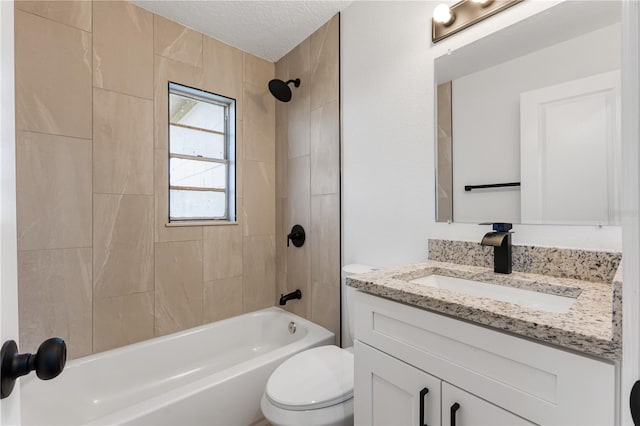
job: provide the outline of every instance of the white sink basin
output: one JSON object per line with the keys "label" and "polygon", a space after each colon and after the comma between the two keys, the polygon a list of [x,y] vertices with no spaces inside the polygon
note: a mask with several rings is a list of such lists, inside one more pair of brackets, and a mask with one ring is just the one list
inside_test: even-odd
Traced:
{"label": "white sink basin", "polygon": [[459,292],[470,296],[481,297],[515,304],[532,309],[556,313],[567,313],[575,300],[574,298],[544,293],[499,285],[433,274],[409,281],[412,283]]}

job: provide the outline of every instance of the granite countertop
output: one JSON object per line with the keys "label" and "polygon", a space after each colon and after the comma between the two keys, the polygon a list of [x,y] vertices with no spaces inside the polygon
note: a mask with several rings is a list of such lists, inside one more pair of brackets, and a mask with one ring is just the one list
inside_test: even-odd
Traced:
{"label": "granite countertop", "polygon": [[[420,263],[362,274],[346,278],[347,285],[368,293],[490,327],[610,360],[619,360],[621,356],[621,267],[610,282],[558,277],[525,272],[515,272],[507,275],[494,273],[492,269],[485,267],[429,260]],[[412,283],[409,281],[431,274],[436,274],[513,287],[575,298],[576,300],[567,313],[553,313],[487,298],[471,296],[464,293]]]}

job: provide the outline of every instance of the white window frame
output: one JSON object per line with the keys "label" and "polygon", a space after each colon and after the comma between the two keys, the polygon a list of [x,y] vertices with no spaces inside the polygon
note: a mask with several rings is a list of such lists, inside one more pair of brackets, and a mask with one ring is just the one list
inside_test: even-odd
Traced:
{"label": "white window frame", "polygon": [[[167,103],[169,107],[172,94],[193,99],[197,101],[210,103],[224,108],[224,133],[220,132],[171,122],[170,111],[168,107],[168,161],[167,165],[168,173],[167,189],[168,193],[168,222],[176,224],[194,222],[236,222],[236,128],[235,112],[236,100],[231,98],[172,82],[168,82],[168,92]],[[225,189],[211,187],[207,188],[179,186],[171,185],[170,163],[172,158],[186,159],[187,160],[225,164],[227,172]],[[225,212],[223,216],[188,217],[171,217],[171,190],[200,191],[221,192],[225,193]],[[220,134],[224,135],[224,152],[223,159],[172,153],[171,148],[171,125],[209,133]]]}

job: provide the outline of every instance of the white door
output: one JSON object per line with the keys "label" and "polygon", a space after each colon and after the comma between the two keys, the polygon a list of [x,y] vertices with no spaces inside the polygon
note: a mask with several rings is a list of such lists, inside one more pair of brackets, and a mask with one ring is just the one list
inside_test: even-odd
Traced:
{"label": "white door", "polygon": [[384,425],[393,426],[413,426],[417,424],[435,426],[440,424],[440,380],[414,367],[356,340],[354,346],[355,363],[354,400],[354,421],[356,425],[380,426]]}
{"label": "white door", "polygon": [[[10,1],[0,1],[0,163],[0,172],[1,176],[0,187],[0,344],[9,339],[18,340],[17,283],[17,245],[16,220],[15,151],[14,50],[14,2]],[[19,382],[17,382],[13,392],[8,398],[0,400],[0,425],[20,424],[20,399]]]}
{"label": "white door", "polygon": [[620,94],[620,71],[612,71],[524,93],[520,96],[521,116],[521,223],[595,225],[616,225],[620,223],[619,199],[621,175]]}
{"label": "white door", "polygon": [[442,382],[442,425],[461,426],[533,426],[534,424],[505,410],[479,398],[446,382]]}

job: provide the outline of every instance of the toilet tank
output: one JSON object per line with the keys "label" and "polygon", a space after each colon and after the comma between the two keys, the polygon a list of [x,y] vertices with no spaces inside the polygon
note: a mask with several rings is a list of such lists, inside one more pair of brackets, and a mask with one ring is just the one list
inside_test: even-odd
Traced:
{"label": "toilet tank", "polygon": [[354,328],[353,319],[353,294],[356,290],[353,288],[346,286],[346,279],[347,277],[370,272],[380,269],[369,265],[359,264],[350,264],[342,266],[342,281],[341,285],[342,289],[342,319],[342,347],[347,348],[353,346],[353,332]]}

